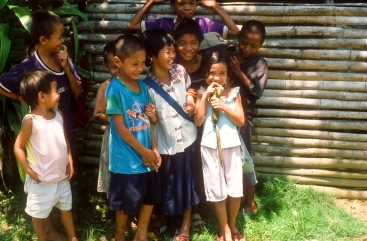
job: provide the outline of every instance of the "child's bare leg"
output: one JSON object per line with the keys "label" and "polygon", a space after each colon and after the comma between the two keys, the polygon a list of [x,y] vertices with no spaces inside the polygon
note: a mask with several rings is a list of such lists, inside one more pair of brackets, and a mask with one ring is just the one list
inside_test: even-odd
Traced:
{"label": "child's bare leg", "polygon": [[62,233],[57,230],[54,223],[50,212],[50,215],[46,218],[44,220],[44,236],[47,240],[58,241],[62,241],[66,240],[67,237]]}
{"label": "child's bare leg", "polygon": [[191,217],[192,207],[189,208],[191,209],[185,210],[184,210],[183,214],[183,218],[180,230],[180,234],[183,234],[189,236],[191,223]]}
{"label": "child's bare leg", "polygon": [[120,211],[116,211],[116,228],[115,241],[125,241],[125,235],[126,227],[128,216],[129,215],[125,215],[121,209]]}
{"label": "child's bare leg", "polygon": [[222,200],[224,201],[214,202],[213,202],[215,213],[220,226],[220,236],[223,236],[226,241],[232,241],[231,232],[231,231],[228,225],[227,219],[226,200]]}
{"label": "child's bare leg", "polygon": [[67,234],[68,238],[69,241],[77,241],[76,235],[75,232],[74,224],[71,210],[67,210],[67,211],[60,210],[60,213],[61,221],[65,230]]}
{"label": "child's bare leg", "polygon": [[144,205],[144,203],[141,207],[139,214],[138,223],[138,227],[134,238],[133,241],[147,241],[147,230],[149,222],[150,217],[153,209],[153,205]]}
{"label": "child's bare leg", "polygon": [[[229,199],[228,206],[228,225],[231,231],[231,233],[235,233],[239,232],[235,225],[236,218],[238,213],[241,201],[241,198],[239,197],[237,198],[228,196],[228,201]],[[234,239],[232,240],[239,241],[236,236],[231,237],[236,239]]]}
{"label": "child's bare leg", "polygon": [[38,241],[46,241],[46,238],[44,236],[44,219],[43,219],[32,217],[32,221],[34,230],[36,234]]}
{"label": "child's bare leg", "polygon": [[244,187],[244,195],[243,200],[244,198],[243,204],[243,208],[245,212],[250,213],[255,213],[257,212],[257,208],[254,200],[255,186],[254,184],[254,186]]}

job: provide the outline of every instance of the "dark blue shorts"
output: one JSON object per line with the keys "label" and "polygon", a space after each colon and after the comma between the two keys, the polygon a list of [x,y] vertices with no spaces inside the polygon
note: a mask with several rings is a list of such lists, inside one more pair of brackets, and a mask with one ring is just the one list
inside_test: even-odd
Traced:
{"label": "dark blue shorts", "polygon": [[110,210],[119,211],[123,211],[125,215],[136,215],[140,210],[142,204],[149,205],[155,205],[160,203],[161,199],[161,193],[160,178],[157,172],[152,171],[152,172],[143,173],[139,174],[124,174],[114,173],[110,172],[110,179],[108,192],[109,198],[109,206]]}

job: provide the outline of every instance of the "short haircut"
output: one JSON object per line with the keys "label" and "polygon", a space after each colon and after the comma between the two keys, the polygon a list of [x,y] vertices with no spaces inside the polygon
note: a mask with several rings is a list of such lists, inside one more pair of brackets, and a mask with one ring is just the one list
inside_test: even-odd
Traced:
{"label": "short haircut", "polygon": [[[153,56],[158,57],[159,51],[166,45],[174,45],[175,42],[173,37],[171,33],[168,31],[164,29],[160,28],[155,28],[157,29],[150,29],[143,32],[139,37],[143,43],[144,43],[147,55],[149,58]],[[146,61],[146,66],[150,66],[150,61]]]}
{"label": "short haircut", "polygon": [[248,20],[250,21],[246,21],[243,25],[240,32],[240,36],[242,36],[247,33],[256,34],[262,35],[261,36],[262,42],[264,41],[266,33],[265,26],[261,22],[254,20]]}
{"label": "short haircut", "polygon": [[173,34],[174,34],[175,41],[176,40],[183,35],[187,34],[191,34],[196,36],[196,37],[200,43],[202,42],[204,38],[200,25],[194,20],[190,18],[185,18],[181,20],[175,29]]}
{"label": "short haircut", "polygon": [[123,61],[131,55],[136,52],[140,50],[145,50],[144,45],[139,39],[139,38],[131,34],[125,34],[116,39],[115,46],[115,47],[113,51],[113,55],[118,57],[121,61]]}
{"label": "short haircut", "polygon": [[211,67],[213,64],[222,63],[226,65],[227,67],[227,77],[231,77],[231,70],[230,59],[225,50],[219,49],[210,49],[205,52],[205,53],[202,59],[202,61],[201,74],[200,72],[201,77],[206,79],[209,75]]}
{"label": "short haircut", "polygon": [[20,94],[21,96],[24,100],[31,108],[35,108],[38,103],[38,94],[39,92],[50,93],[51,89],[51,82],[56,81],[54,76],[51,72],[36,70],[38,71],[31,72],[24,76],[20,83]]}
{"label": "short haircut", "polygon": [[103,49],[103,60],[106,65],[108,63],[108,59],[107,59],[109,54],[112,54],[113,55],[115,47],[116,41],[117,40],[111,41],[106,44]]}
{"label": "short haircut", "polygon": [[50,38],[54,31],[55,26],[56,26],[63,23],[60,17],[57,15],[49,11],[45,10],[40,10],[32,14],[32,16],[30,26],[30,33],[32,41],[36,44],[40,44],[39,39],[41,36],[45,36],[46,38]]}
{"label": "short haircut", "polygon": [[[171,0],[169,1],[173,4],[176,4],[174,3],[178,0]],[[199,0],[194,0],[197,2],[199,2]]]}

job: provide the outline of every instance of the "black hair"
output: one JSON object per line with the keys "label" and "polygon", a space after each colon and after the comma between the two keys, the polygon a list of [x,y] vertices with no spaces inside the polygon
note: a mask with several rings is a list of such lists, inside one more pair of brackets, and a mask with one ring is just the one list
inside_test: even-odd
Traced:
{"label": "black hair", "polygon": [[117,38],[115,43],[115,47],[113,51],[113,55],[118,57],[122,62],[132,54],[140,50],[144,50],[145,49],[144,45],[140,40],[139,38],[131,34],[125,34]]}
{"label": "black hair", "polygon": [[243,25],[240,32],[240,36],[242,36],[247,33],[258,34],[260,34],[262,42],[264,41],[266,34],[265,26],[261,22],[254,20],[248,20],[250,21],[246,21]]}
{"label": "black hair", "polygon": [[40,44],[39,39],[41,36],[45,36],[46,38],[50,38],[54,31],[55,26],[56,26],[63,23],[60,17],[52,12],[45,10],[40,10],[34,13],[33,13],[30,24],[30,33],[32,41],[36,44]]}
{"label": "black hair", "polygon": [[[176,0],[170,0],[171,5],[172,4],[176,4],[175,3]],[[194,0],[198,3],[200,1],[198,0]]]}
{"label": "black hair", "polygon": [[[174,38],[170,32],[164,29],[160,28],[155,28],[157,29],[150,29],[143,32],[139,37],[143,43],[144,43],[147,55],[147,58],[151,58],[153,56],[158,57],[159,51],[166,45],[170,46],[175,44]],[[146,66],[150,66],[150,61],[146,61]]]}
{"label": "black hair", "polygon": [[32,109],[35,108],[38,103],[38,93],[41,92],[46,93],[50,93],[51,89],[51,82],[56,81],[54,76],[51,72],[36,70],[38,71],[31,72],[25,75],[21,81],[20,84],[20,94],[21,96],[24,100]]}
{"label": "black hair", "polygon": [[199,42],[200,43],[202,42],[204,38],[200,25],[194,20],[190,18],[184,18],[179,22],[177,26],[174,30],[174,36],[175,40],[176,40],[183,35],[187,34],[191,34],[195,35]]}
{"label": "black hair", "polygon": [[208,78],[210,71],[211,67],[213,64],[222,63],[226,65],[227,67],[227,77],[231,77],[230,59],[225,50],[219,49],[208,49],[205,53],[201,61],[202,65],[200,68],[201,70],[200,76],[205,79]]}
{"label": "black hair", "polygon": [[115,48],[116,42],[116,40],[112,41],[111,41],[106,44],[103,49],[103,60],[106,65],[108,63],[107,56],[108,58],[108,54],[112,54],[112,56]]}

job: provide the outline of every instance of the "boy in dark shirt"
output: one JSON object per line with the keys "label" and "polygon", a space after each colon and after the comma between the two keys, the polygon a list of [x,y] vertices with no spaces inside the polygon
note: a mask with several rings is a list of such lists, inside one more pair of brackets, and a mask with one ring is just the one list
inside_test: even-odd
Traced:
{"label": "boy in dark shirt", "polygon": [[[262,23],[254,20],[246,21],[241,29],[238,39],[239,46],[239,53],[235,56],[231,57],[232,73],[233,86],[240,86],[241,97],[245,115],[245,125],[241,127],[240,133],[245,143],[246,147],[250,153],[252,152],[251,145],[252,128],[253,128],[252,122],[255,111],[256,102],[261,96],[265,88],[267,81],[268,66],[266,60],[257,54],[258,49],[262,46],[265,36],[265,28]],[[255,186],[257,182],[254,172],[249,173],[244,175],[244,199],[242,206],[244,213],[249,216],[253,215],[257,212],[257,208],[254,199]]]}
{"label": "boy in dark shirt", "polygon": [[[79,82],[80,78],[77,74],[72,63],[68,57],[66,46],[62,45],[64,41],[62,36],[64,31],[64,26],[60,17],[53,13],[42,9],[41,11],[35,12],[32,16],[30,27],[30,33],[33,43],[36,44],[36,50],[12,70],[4,75],[0,76],[0,94],[16,100],[24,101],[19,95],[20,89],[20,83],[22,79],[27,73],[38,70],[45,70],[52,73],[57,83],[58,92],[60,96],[58,109],[63,113],[64,127],[68,141],[70,144],[72,132],[73,118],[72,98],[76,98],[80,95],[81,91]],[[45,226],[45,238],[52,240],[64,240],[65,237],[57,231],[50,215],[44,220]]]}

